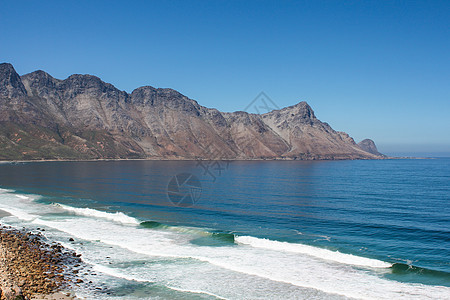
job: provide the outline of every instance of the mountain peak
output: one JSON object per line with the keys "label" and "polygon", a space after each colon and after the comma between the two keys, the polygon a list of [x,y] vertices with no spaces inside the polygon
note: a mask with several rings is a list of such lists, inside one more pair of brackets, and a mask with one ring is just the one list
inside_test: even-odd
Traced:
{"label": "mountain peak", "polygon": [[22,82],[20,77],[17,73],[12,65],[8,63],[2,63],[0,66],[0,97],[12,98],[24,96],[27,94],[26,90]]}
{"label": "mountain peak", "polygon": [[302,115],[306,118],[312,119],[316,118],[313,110],[309,104],[305,101],[302,101],[297,104],[293,106],[296,109],[297,113],[301,114]]}
{"label": "mountain peak", "polygon": [[358,146],[363,150],[372,154],[380,156],[385,156],[379,152],[373,140],[369,139],[365,139],[358,143]]}
{"label": "mountain peak", "polygon": [[142,106],[164,106],[168,108],[184,112],[190,114],[199,115],[199,110],[200,108],[198,104],[195,100],[190,99],[176,90],[169,88],[156,88],[149,86],[144,86],[136,89],[131,93],[131,99],[132,103]]}
{"label": "mountain peak", "polygon": [[54,78],[51,75],[46,72],[42,70],[36,70],[36,71],[26,74],[20,77],[31,77],[48,78]]}
{"label": "mountain peak", "polygon": [[49,74],[44,71],[40,70],[38,70],[21,76],[22,81],[32,82],[41,85],[48,85],[48,83],[56,80],[58,80],[54,78]]}
{"label": "mountain peak", "polygon": [[80,93],[88,93],[92,95],[92,96],[97,95],[97,96],[103,93],[116,94],[125,94],[125,92],[119,91],[116,87],[109,83],[105,82],[98,77],[93,75],[85,74],[73,74],[66,79],[61,82],[63,86],[69,90],[73,96],[74,96]]}
{"label": "mountain peak", "polygon": [[179,92],[173,89],[169,88],[157,88],[150,86],[143,86],[133,90],[131,94],[134,95],[147,96],[155,94],[163,95],[167,97],[167,96],[178,97],[186,97]]}
{"label": "mountain peak", "polygon": [[72,74],[74,75],[70,75],[65,81],[69,81],[86,82],[90,82],[101,83],[105,83],[98,77],[93,75],[87,74]]}
{"label": "mountain peak", "polygon": [[277,115],[278,117],[287,118],[292,119],[290,118],[300,119],[304,121],[306,120],[310,121],[316,119],[315,115],[313,110],[306,101],[302,101],[294,105],[277,110],[272,111],[263,115],[263,116],[268,115]]}
{"label": "mountain peak", "polygon": [[3,72],[1,73],[8,71],[10,72],[13,71],[15,72],[15,70],[12,64],[8,63],[1,63],[0,66],[0,72]]}
{"label": "mountain peak", "polygon": [[50,89],[55,87],[55,83],[59,81],[47,73],[41,70],[38,70],[21,76],[22,81],[29,95],[42,96],[40,97],[48,96]]}

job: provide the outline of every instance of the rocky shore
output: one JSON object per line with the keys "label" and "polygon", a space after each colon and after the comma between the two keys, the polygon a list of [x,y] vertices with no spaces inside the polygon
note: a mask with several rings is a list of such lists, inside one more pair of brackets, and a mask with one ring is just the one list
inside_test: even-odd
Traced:
{"label": "rocky shore", "polygon": [[82,283],[81,279],[77,278],[78,269],[82,266],[82,262],[79,254],[65,248],[57,243],[49,243],[40,232],[36,232],[25,230],[19,230],[9,227],[0,225],[0,299],[74,299],[70,292],[71,286]]}

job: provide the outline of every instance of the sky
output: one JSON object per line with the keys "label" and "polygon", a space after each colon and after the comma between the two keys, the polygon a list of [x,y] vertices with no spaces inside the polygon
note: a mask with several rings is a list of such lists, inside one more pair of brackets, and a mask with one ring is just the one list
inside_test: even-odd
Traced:
{"label": "sky", "polygon": [[50,1],[19,1],[0,1],[0,62],[11,62],[20,75],[40,69],[59,79],[64,79],[73,74],[93,74],[127,92],[144,85],[173,88],[204,105],[224,111],[243,110],[263,91],[278,108],[289,106],[307,100],[319,119],[330,124],[335,130],[348,132],[357,142],[366,138],[373,139],[382,153],[403,155],[450,156],[450,1],[262,1]]}

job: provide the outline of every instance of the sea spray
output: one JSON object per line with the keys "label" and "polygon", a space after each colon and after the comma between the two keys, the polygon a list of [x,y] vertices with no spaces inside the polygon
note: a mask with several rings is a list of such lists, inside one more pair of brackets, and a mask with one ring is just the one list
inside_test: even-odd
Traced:
{"label": "sea spray", "polygon": [[239,236],[235,238],[238,243],[258,248],[263,248],[278,251],[284,251],[308,255],[322,259],[340,263],[358,266],[376,268],[388,268],[393,265],[390,263],[374,259],[348,254],[342,253],[338,251],[334,251],[302,244],[276,241],[267,239],[263,239],[249,236]]}
{"label": "sea spray", "polygon": [[110,213],[89,208],[79,208],[66,205],[57,203],[54,203],[55,206],[72,213],[78,215],[97,218],[101,218],[125,224],[139,225],[141,223],[137,219],[129,216],[121,212]]}

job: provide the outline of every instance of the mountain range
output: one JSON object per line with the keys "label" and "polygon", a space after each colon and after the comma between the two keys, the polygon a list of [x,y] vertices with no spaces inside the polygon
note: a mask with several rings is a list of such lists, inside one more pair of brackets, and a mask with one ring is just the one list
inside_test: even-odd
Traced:
{"label": "mountain range", "polygon": [[173,89],[147,86],[140,87],[129,93],[122,91],[94,76],[74,74],[63,80],[57,79],[40,70],[20,76],[11,64],[3,62],[0,66],[0,160],[85,159],[218,159],[244,160],[283,159],[290,160],[377,159],[386,157],[379,153],[373,141],[367,139],[358,144],[346,133],[333,130],[328,124],[317,119],[312,109],[306,102],[260,114],[238,111],[230,113],[202,106]]}

